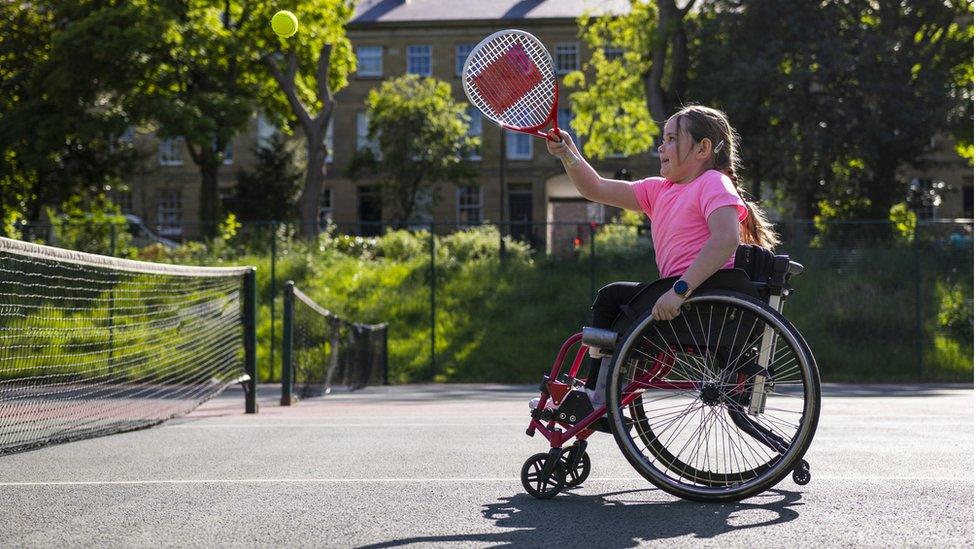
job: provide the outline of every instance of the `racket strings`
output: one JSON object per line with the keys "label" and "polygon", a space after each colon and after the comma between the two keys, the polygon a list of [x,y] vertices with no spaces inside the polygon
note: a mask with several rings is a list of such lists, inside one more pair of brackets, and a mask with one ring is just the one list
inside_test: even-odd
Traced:
{"label": "racket strings", "polygon": [[[548,121],[555,99],[555,77],[550,58],[541,43],[518,33],[501,35],[472,52],[469,66],[464,82],[469,97],[479,109],[497,122],[511,127],[526,128],[542,125]],[[526,91],[507,108],[500,112],[493,104],[504,102],[514,91],[507,87],[505,81],[514,82],[528,78],[524,67],[516,66],[514,59],[504,59],[517,46],[538,72],[539,82]],[[490,68],[502,78],[477,78]]]}

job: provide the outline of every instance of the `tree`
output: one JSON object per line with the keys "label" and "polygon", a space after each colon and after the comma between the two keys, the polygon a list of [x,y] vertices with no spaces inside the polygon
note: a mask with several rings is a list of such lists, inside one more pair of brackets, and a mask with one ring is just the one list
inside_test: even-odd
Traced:
{"label": "tree", "polygon": [[[293,117],[305,135],[307,165],[303,187],[297,203],[305,235],[317,233],[318,209],[323,187],[328,153],[325,138],[335,105],[334,94],[347,85],[347,76],[355,67],[355,57],[350,43],[345,34],[345,25],[353,14],[353,4],[346,0],[303,0],[283,4],[264,1],[249,4],[252,16],[248,31],[249,49],[273,78],[277,88],[263,87],[260,99],[267,112],[284,126],[284,121]],[[299,33],[287,39],[274,36],[268,23],[277,9],[291,9],[300,19]]]}
{"label": "tree", "polygon": [[774,182],[796,205],[795,215],[807,219],[819,210],[846,217],[886,218],[891,205],[905,195],[905,182],[896,180],[897,167],[907,165],[922,166],[933,136],[967,125],[968,143],[972,143],[971,54],[972,28],[963,2],[951,7],[940,2],[905,3],[892,1],[873,3],[824,2],[816,5],[779,0],[710,2],[701,12],[697,25],[689,95],[726,110],[743,138],[746,173],[757,189],[760,181]]}
{"label": "tree", "polygon": [[241,221],[286,221],[294,218],[294,209],[297,195],[300,190],[301,173],[294,169],[294,155],[287,147],[286,141],[279,135],[275,135],[267,144],[259,145],[256,149],[256,165],[254,171],[239,171],[235,193],[230,210],[235,212]]}
{"label": "tree", "polygon": [[[67,0],[58,2],[0,3],[0,115],[0,216],[5,227],[17,219],[38,220],[44,205],[62,204],[70,195],[83,191],[101,192],[117,184],[136,161],[134,150],[115,139],[127,125],[123,95],[115,93],[116,89],[133,87],[147,67],[138,61],[148,55],[143,36],[159,32],[151,5],[135,2],[99,4]],[[116,70],[105,70],[110,64]]]}
{"label": "tree", "polygon": [[[571,94],[575,117],[572,125],[578,134],[588,138],[584,148],[586,154],[602,158],[614,153],[635,154],[654,148],[654,138],[665,121],[685,100],[688,81],[689,48],[688,39],[688,17],[697,0],[688,0],[682,7],[674,0],[630,0],[630,11],[624,16],[606,15],[595,17],[585,15],[579,20],[581,36],[594,54],[582,69],[567,75],[565,81],[568,86],[580,90]],[[594,80],[587,85],[585,73],[593,71]],[[608,51],[620,52],[607,56]]]}
{"label": "tree", "polygon": [[358,152],[350,168],[350,174],[355,177],[366,172],[378,177],[384,202],[391,207],[393,220],[401,226],[415,214],[419,196],[428,193],[438,182],[470,183],[477,172],[475,167],[467,159],[480,143],[479,139],[468,135],[469,123],[465,105],[453,101],[450,84],[433,78],[421,78],[416,75],[406,75],[383,83],[378,89],[371,90],[366,102],[369,115],[369,137],[379,141],[378,152],[367,147]]}

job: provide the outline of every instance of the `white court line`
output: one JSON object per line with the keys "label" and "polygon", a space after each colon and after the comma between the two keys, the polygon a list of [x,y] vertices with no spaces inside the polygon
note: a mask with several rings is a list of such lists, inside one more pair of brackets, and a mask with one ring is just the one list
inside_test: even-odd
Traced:
{"label": "white court line", "polygon": [[[410,484],[438,482],[471,483],[490,483],[494,482],[519,483],[519,478],[500,478],[309,478],[249,479],[180,479],[146,480],[94,481],[7,482],[0,482],[0,487],[63,486],[135,485],[224,484],[314,484],[335,483],[339,484],[362,483],[406,483]],[[821,476],[815,475],[813,480],[878,481],[905,480],[910,481],[931,481],[974,482],[973,477],[861,477],[839,476]],[[587,482],[639,482],[646,483],[645,479],[632,477],[605,477],[588,479]]]}

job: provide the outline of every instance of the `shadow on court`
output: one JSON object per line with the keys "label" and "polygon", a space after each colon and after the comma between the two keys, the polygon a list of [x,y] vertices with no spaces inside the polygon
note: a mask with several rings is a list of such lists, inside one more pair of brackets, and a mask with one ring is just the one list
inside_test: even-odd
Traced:
{"label": "shadow on court", "polygon": [[782,490],[771,490],[758,499],[765,501],[757,503],[702,504],[678,500],[669,502],[652,501],[649,496],[657,491],[652,489],[640,489],[593,495],[573,495],[571,490],[556,500],[537,500],[527,494],[519,494],[485,505],[481,514],[498,528],[515,529],[495,534],[438,535],[397,539],[365,546],[371,548],[394,547],[413,544],[478,542],[508,546],[598,546],[608,548],[631,547],[639,543],[691,536],[696,539],[707,539],[732,532],[784,524],[799,518],[799,508],[803,506],[801,493]]}

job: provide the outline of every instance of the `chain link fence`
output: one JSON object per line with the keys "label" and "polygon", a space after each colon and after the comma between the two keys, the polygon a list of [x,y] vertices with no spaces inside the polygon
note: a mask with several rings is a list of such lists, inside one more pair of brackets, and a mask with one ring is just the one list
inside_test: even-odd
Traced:
{"label": "chain link fence", "polygon": [[[653,281],[658,275],[648,226],[589,222],[485,224],[470,228],[446,223],[419,223],[396,230],[380,224],[337,224],[306,226],[294,223],[269,222],[241,225],[208,242],[163,240],[129,225],[22,226],[20,239],[120,257],[203,265],[257,264],[259,291],[259,371],[263,382],[280,378],[282,294],[285,280],[296,280],[312,298],[336,313],[359,323],[389,323],[389,381],[466,381],[531,382],[550,365],[561,341],[590,321],[589,307],[599,287],[618,280]],[[809,341],[825,380],[971,381],[973,373],[973,221],[926,221],[899,227],[886,220],[819,223],[802,219],[777,222],[782,241],[776,253],[786,253],[808,269],[793,282],[796,290],[783,311]],[[182,234],[200,234],[200,227],[187,224]]]}

